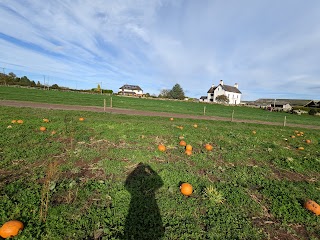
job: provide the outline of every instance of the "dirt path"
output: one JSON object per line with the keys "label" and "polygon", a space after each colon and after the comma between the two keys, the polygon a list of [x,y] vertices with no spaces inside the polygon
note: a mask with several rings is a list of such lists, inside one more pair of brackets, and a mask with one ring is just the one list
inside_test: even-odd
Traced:
{"label": "dirt path", "polygon": [[[97,112],[104,112],[104,107],[90,106],[68,105],[43,103],[22,101],[4,100],[0,100],[0,106],[22,107],[39,108],[45,109],[66,110],[88,111]],[[113,108],[107,107],[105,112],[110,113],[131,115],[150,116],[170,117],[177,118],[201,119],[205,120],[226,121],[230,122],[232,120],[229,118],[214,116],[210,116],[194,115],[174,113],[146,111],[130,109]],[[269,125],[279,126],[283,126],[283,123],[262,121],[243,119],[233,119],[233,122],[249,123]],[[297,124],[293,124],[287,123],[286,126],[290,127],[294,127],[312,129],[320,129],[320,126],[308,125]]]}

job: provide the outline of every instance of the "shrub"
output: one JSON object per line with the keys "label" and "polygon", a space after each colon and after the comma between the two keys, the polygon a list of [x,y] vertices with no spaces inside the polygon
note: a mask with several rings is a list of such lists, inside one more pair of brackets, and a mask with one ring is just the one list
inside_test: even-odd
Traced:
{"label": "shrub", "polygon": [[310,109],[308,113],[310,114],[308,115],[315,115],[318,111],[315,109]]}

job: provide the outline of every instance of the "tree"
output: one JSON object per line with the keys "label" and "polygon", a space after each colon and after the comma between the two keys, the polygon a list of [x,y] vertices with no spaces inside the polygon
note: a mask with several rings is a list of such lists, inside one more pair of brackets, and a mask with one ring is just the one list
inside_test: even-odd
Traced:
{"label": "tree", "polygon": [[161,98],[169,98],[169,96],[170,90],[168,89],[162,89],[158,97]]}
{"label": "tree", "polygon": [[60,87],[56,84],[54,84],[50,87],[53,89],[60,89]]}
{"label": "tree", "polygon": [[185,97],[184,92],[180,85],[179,84],[175,84],[169,94],[169,98],[178,99],[183,100]]}
{"label": "tree", "polygon": [[100,84],[99,83],[96,89],[96,90],[98,93],[102,93]]}
{"label": "tree", "polygon": [[228,97],[225,95],[220,95],[216,97],[216,101],[220,103],[228,103],[229,101]]}

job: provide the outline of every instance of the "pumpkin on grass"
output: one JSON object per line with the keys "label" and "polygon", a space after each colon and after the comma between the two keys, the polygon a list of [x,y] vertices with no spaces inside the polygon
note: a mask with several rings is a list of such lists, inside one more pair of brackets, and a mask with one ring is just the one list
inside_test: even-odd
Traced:
{"label": "pumpkin on grass", "polygon": [[207,151],[212,151],[213,147],[213,146],[209,144],[205,144],[205,147]]}
{"label": "pumpkin on grass", "polygon": [[17,121],[18,124],[23,124],[24,121],[20,119],[18,120]]}
{"label": "pumpkin on grass", "polygon": [[192,146],[189,144],[185,146],[185,149],[191,151],[192,151]]}
{"label": "pumpkin on grass", "polygon": [[85,120],[82,116],[81,118],[80,116],[79,121],[84,121]]}
{"label": "pumpkin on grass", "polygon": [[189,155],[188,156],[192,155],[192,151],[190,150],[185,150],[185,154]]}
{"label": "pumpkin on grass", "polygon": [[42,126],[38,129],[42,132],[46,131],[46,127]]}
{"label": "pumpkin on grass", "polygon": [[179,143],[180,146],[186,146],[187,145],[185,141],[183,140],[182,139]]}
{"label": "pumpkin on grass", "polygon": [[193,190],[192,185],[188,183],[182,183],[180,186],[180,191],[183,195],[188,196],[190,196],[192,194]]}
{"label": "pumpkin on grass", "polygon": [[164,145],[160,144],[158,146],[158,150],[162,152],[163,152],[167,149],[166,148]]}
{"label": "pumpkin on grass", "polygon": [[3,238],[9,238],[15,236],[19,233],[19,231],[23,230],[24,226],[24,224],[20,221],[16,220],[12,220],[3,224],[3,225],[0,229],[0,236]]}
{"label": "pumpkin on grass", "polygon": [[316,214],[316,215],[320,215],[320,207],[315,201],[308,199],[310,200],[308,200],[304,203],[304,207],[310,211]]}
{"label": "pumpkin on grass", "polygon": [[49,121],[49,119],[45,118],[44,117],[43,122],[48,123]]}

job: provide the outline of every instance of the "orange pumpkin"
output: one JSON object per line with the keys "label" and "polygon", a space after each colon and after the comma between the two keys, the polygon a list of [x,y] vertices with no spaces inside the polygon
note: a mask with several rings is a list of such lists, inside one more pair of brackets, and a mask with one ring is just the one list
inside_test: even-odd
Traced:
{"label": "orange pumpkin", "polygon": [[308,199],[310,200],[308,200],[304,203],[304,207],[317,215],[320,215],[320,207],[315,201]]}
{"label": "orange pumpkin", "polygon": [[23,124],[23,120],[20,119],[16,121],[18,122],[16,123]]}
{"label": "orange pumpkin", "polygon": [[188,145],[186,145],[185,149],[188,150],[192,151],[192,147],[189,143]]}
{"label": "orange pumpkin", "polygon": [[304,150],[304,147],[298,147],[298,150]]}
{"label": "orange pumpkin", "polygon": [[45,127],[42,126],[38,129],[42,132],[46,131],[46,127]]}
{"label": "orange pumpkin", "polygon": [[175,119],[171,117],[170,120],[173,121]]}
{"label": "orange pumpkin", "polygon": [[184,183],[183,184],[182,183],[180,187],[180,191],[183,195],[187,196],[190,196],[192,194],[193,190],[192,185],[188,183]]}
{"label": "orange pumpkin", "polygon": [[185,152],[188,156],[192,155],[192,151],[190,150],[186,150]]}
{"label": "orange pumpkin", "polygon": [[196,128],[199,126],[196,124],[194,124],[193,127]]}
{"label": "orange pumpkin", "polygon": [[12,124],[17,123],[17,120],[12,120],[11,122]]}
{"label": "orange pumpkin", "polygon": [[166,148],[164,145],[160,144],[159,146],[158,144],[158,150],[162,152],[163,152],[167,149]]}
{"label": "orange pumpkin", "polygon": [[180,146],[186,146],[187,145],[185,141],[183,140],[182,139],[179,143]]}
{"label": "orange pumpkin", "polygon": [[12,220],[3,224],[3,225],[0,229],[0,236],[3,238],[9,238],[15,236],[19,233],[19,231],[23,230],[24,226],[22,222],[17,220]]}
{"label": "orange pumpkin", "polygon": [[307,143],[308,144],[312,143],[311,142],[311,140],[308,139],[304,141]]}
{"label": "orange pumpkin", "polygon": [[81,117],[80,116],[79,121],[84,121],[84,119],[85,118]]}
{"label": "orange pumpkin", "polygon": [[207,151],[212,151],[213,147],[213,146],[209,144],[205,144],[205,147]]}
{"label": "orange pumpkin", "polygon": [[293,136],[292,134],[291,138],[295,138],[294,134]]}
{"label": "orange pumpkin", "polygon": [[43,122],[48,123],[49,121],[49,119],[45,118],[44,117]]}

